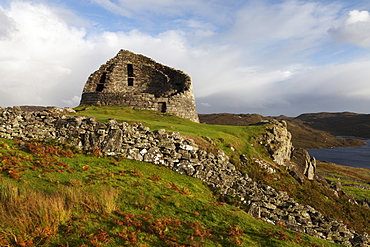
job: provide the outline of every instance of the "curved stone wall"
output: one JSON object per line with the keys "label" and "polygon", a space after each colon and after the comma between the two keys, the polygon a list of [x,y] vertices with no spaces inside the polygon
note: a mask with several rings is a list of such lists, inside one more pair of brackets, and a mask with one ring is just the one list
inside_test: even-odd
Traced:
{"label": "curved stone wall", "polygon": [[199,119],[197,114],[191,80],[190,76],[183,72],[158,63],[151,59],[142,55],[135,54],[129,51],[121,50],[116,56],[103,65],[96,71],[90,75],[84,87],[80,104],[87,105],[109,105],[128,106],[138,110],[152,110],[170,113],[180,117],[186,118],[199,123]]}

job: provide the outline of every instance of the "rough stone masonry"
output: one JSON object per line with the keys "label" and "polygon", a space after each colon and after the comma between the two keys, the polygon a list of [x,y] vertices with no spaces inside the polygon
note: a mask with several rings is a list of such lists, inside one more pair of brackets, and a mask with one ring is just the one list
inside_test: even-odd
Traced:
{"label": "rough stone masonry", "polygon": [[136,110],[152,110],[164,113],[169,113],[199,123],[190,76],[183,72],[158,63],[151,59],[142,55],[135,54],[126,50],[120,50],[116,56],[104,64],[96,71],[90,75],[84,87],[80,104],[83,105],[105,105],[128,106]]}

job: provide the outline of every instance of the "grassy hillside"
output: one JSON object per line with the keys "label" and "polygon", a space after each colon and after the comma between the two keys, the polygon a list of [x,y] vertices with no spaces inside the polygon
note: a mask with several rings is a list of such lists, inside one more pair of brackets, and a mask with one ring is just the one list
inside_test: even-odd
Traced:
{"label": "grassy hillside", "polygon": [[[200,147],[209,151],[219,148],[223,149],[227,155],[231,156],[231,162],[240,170],[247,173],[252,178],[256,181],[269,185],[281,191],[285,191],[292,197],[301,203],[310,205],[317,209],[326,215],[334,218],[343,220],[349,227],[359,232],[370,232],[370,210],[361,206],[352,204],[348,201],[348,197],[340,192],[338,197],[330,190],[328,185],[322,183],[317,181],[307,181],[303,184],[299,184],[283,167],[278,167],[271,162],[265,149],[263,146],[258,145],[254,137],[262,134],[266,125],[234,126],[199,124],[183,119],[150,111],[135,111],[129,108],[125,107],[103,106],[105,107],[87,106],[77,108],[79,115],[93,116],[97,117],[100,121],[105,121],[111,118],[133,122],[142,122],[152,130],[164,128],[170,131],[177,131],[194,139]],[[256,158],[263,159],[272,166],[275,166],[277,173],[271,174],[254,162],[252,158]],[[245,164],[240,161],[240,154],[245,154],[249,160],[248,164]],[[370,199],[370,191],[366,190],[361,191],[366,194]],[[209,138],[214,142],[215,146],[210,143]]]}
{"label": "grassy hillside", "polygon": [[140,122],[152,130],[165,129],[171,132],[178,132],[183,135],[193,139],[203,149],[211,152],[221,148],[227,155],[231,157],[231,161],[237,166],[241,154],[245,154],[247,158],[254,157],[267,157],[267,153],[265,149],[257,144],[255,137],[261,135],[265,128],[265,125],[243,126],[236,126],[214,125],[201,124],[195,123],[189,120],[170,115],[160,113],[152,111],[135,111],[128,107],[108,106],[96,107],[98,106],[90,106],[86,107],[83,106],[76,108],[79,115],[90,116],[94,116],[100,121],[105,122],[111,118],[131,123]]}
{"label": "grassy hillside", "polygon": [[221,125],[246,126],[258,123],[271,119],[285,120],[288,124],[288,129],[292,135],[292,142],[295,147],[299,148],[310,149],[321,148],[344,147],[362,146],[365,143],[357,139],[337,139],[328,129],[316,128],[319,125],[312,125],[308,122],[301,121],[300,118],[293,118],[284,116],[276,117],[266,117],[256,114],[233,114],[224,113],[220,114],[200,114],[199,116],[202,123]]}
{"label": "grassy hillside", "polygon": [[[274,226],[251,217],[234,205],[225,204],[199,180],[172,172],[166,168],[142,162],[99,156],[93,153],[85,154],[71,148],[52,143],[29,143],[0,139],[0,246],[239,246],[338,246],[333,244],[301,234],[292,232],[278,226]],[[342,220],[350,227],[360,232],[369,231],[370,210],[357,205],[350,204],[344,195],[336,196],[318,181],[308,181],[302,185],[295,181],[284,168],[277,169],[278,173],[270,174],[251,161],[245,164],[240,162],[240,155],[245,154],[250,160],[254,157],[270,162],[266,150],[255,141],[255,137],[263,133],[266,125],[240,126],[225,126],[198,124],[176,117],[149,111],[136,111],[123,107],[90,107],[77,107],[77,114],[96,117],[101,121],[106,121],[111,118],[131,123],[140,122],[154,130],[163,128],[169,131],[175,131],[194,139],[200,147],[211,152],[221,148],[231,157],[231,161],[242,171],[246,172],[256,181],[270,185],[280,190],[286,191],[299,202],[312,205],[326,215]]]}
{"label": "grassy hillside", "polygon": [[365,190],[355,186],[356,185],[362,186],[370,188],[370,173],[369,169],[360,168],[344,166],[339,165],[332,163],[327,162],[323,162],[317,161],[317,171],[324,177],[328,180],[334,183],[341,183],[341,189],[347,194],[352,196],[357,199],[362,200],[366,200],[370,201],[370,190]]}
{"label": "grassy hillside", "polygon": [[281,227],[269,224],[251,217],[236,207],[219,202],[209,189],[199,180],[173,172],[166,168],[142,162],[83,154],[73,149],[53,143],[23,142],[0,139],[0,246],[338,246],[338,245],[287,230]]}

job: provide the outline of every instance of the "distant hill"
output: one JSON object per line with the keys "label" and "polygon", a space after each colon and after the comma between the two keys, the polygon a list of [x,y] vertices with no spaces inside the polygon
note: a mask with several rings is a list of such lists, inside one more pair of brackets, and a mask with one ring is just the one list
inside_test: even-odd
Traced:
{"label": "distant hill", "polygon": [[303,114],[295,118],[304,122],[304,124],[312,128],[321,130],[329,132],[334,135],[339,136],[353,136],[365,138],[370,138],[370,114],[360,114],[348,112],[334,113],[323,112],[319,113],[311,113]]}
{"label": "distant hill", "polygon": [[[344,114],[342,115],[338,114],[338,118],[332,118],[328,120],[324,118],[325,114],[303,114],[296,118],[286,117],[287,116],[271,117],[267,117],[257,114],[239,114],[221,113],[219,114],[199,114],[200,122],[207,124],[225,125],[246,126],[260,123],[272,119],[285,120],[288,124],[288,128],[292,135],[292,142],[295,147],[307,149],[341,147],[360,146],[365,144],[363,142],[357,139],[337,139],[335,135],[351,136],[368,137],[365,135],[357,135],[351,134],[352,132],[348,131],[350,128],[352,120],[347,117],[353,114]],[[369,138],[370,136],[370,120],[367,129]],[[342,122],[346,122],[346,124],[341,124],[342,128],[335,126]],[[357,120],[356,126],[362,122]],[[314,121],[316,120],[323,120],[321,121]]]}

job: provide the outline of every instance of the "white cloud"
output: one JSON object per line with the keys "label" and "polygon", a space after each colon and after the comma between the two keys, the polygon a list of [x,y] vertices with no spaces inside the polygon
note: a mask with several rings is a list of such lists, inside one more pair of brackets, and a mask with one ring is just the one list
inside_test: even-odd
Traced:
{"label": "white cloud", "polygon": [[92,0],[92,2],[94,2],[99,5],[103,7],[109,11],[113,12],[113,13],[128,17],[131,17],[132,15],[128,8],[122,7],[118,4],[114,3],[109,0]]}
{"label": "white cloud", "polygon": [[[237,14],[230,16],[230,9],[220,12],[221,1],[215,1],[202,15],[196,16],[201,8],[191,15],[176,14],[184,7],[188,12],[199,2],[198,8],[206,6],[207,1],[181,1],[167,0],[151,2],[153,9],[149,10],[148,0],[134,1],[125,0],[119,1],[93,0],[99,4],[115,11],[127,11],[127,16],[141,15],[143,19],[148,10],[161,14],[167,8],[175,8],[165,16],[174,15],[173,22],[170,26],[163,24],[165,30],[153,34],[145,33],[140,28],[129,31],[102,31],[93,29],[89,20],[82,19],[74,13],[65,8],[24,1],[14,1],[8,9],[0,9],[0,106],[29,104],[67,106],[74,106],[78,105],[82,89],[89,75],[117,53],[121,49],[126,49],[149,56],[159,62],[184,71],[192,77],[195,94],[199,103],[199,112],[255,112],[263,114],[298,114],[300,110],[320,106],[332,109],[336,106],[350,105],[360,99],[369,100],[370,88],[366,82],[370,79],[367,62],[347,62],[347,64],[318,67],[306,62],[319,46],[329,41],[327,31],[331,25],[339,25],[337,6],[305,1],[282,1],[278,4],[269,4],[265,1],[254,1],[255,5],[241,6]],[[343,33],[345,27],[367,25],[369,17],[364,12],[353,13],[337,32]],[[227,25],[217,28],[218,18],[229,21]]]}
{"label": "white cloud", "polygon": [[[183,15],[187,14],[191,10],[193,10],[193,13],[198,12],[204,4],[204,0],[189,0],[185,1],[171,0],[158,0],[154,1],[150,0],[120,0],[116,1],[106,0],[91,0],[101,6],[114,13],[129,17],[133,17],[137,13],[149,12],[155,15],[167,15],[165,16]],[[208,7],[212,5],[212,3],[208,3]],[[208,12],[204,8],[203,11]]]}
{"label": "white cloud", "polygon": [[60,100],[68,106],[74,106],[79,105],[81,97],[80,99],[80,96],[73,96],[71,99],[63,100],[64,99]]}
{"label": "white cloud", "polygon": [[[137,21],[143,24],[144,23],[151,28],[164,30],[167,29],[177,29],[179,22],[189,23],[188,28],[203,30],[209,28],[214,29],[217,27],[222,27],[231,23],[233,19],[233,11],[241,5],[240,1],[228,1],[190,0],[183,1],[175,0],[159,0],[155,1],[149,0],[92,0],[90,1],[118,16],[122,16],[127,17],[131,20]],[[197,25],[202,23],[202,26]]]}
{"label": "white cloud", "polygon": [[4,39],[8,38],[8,37],[14,29],[14,24],[11,19],[1,7],[0,8],[0,39]]}
{"label": "white cloud", "polygon": [[212,105],[208,103],[204,102],[199,103],[203,106],[207,107],[211,107]]}
{"label": "white cloud", "polygon": [[[86,31],[82,28],[77,28],[69,26],[58,16],[52,8],[42,4],[32,4],[28,2],[23,2],[18,1],[12,2],[9,9],[3,10],[14,27],[9,35],[7,39],[0,40],[0,74],[2,75],[0,81],[3,92],[5,91],[12,97],[1,97],[0,101],[0,105],[25,104],[60,104],[59,97],[63,97],[72,92],[76,92],[81,90],[76,88],[76,81],[82,79],[78,69],[83,70],[82,56],[90,47],[89,42],[85,40]],[[10,102],[4,99],[11,98]]]}
{"label": "white cloud", "polygon": [[346,24],[347,25],[348,25],[360,22],[369,22],[370,20],[370,15],[368,11],[364,11],[352,10],[354,11],[350,11],[349,16],[351,16],[347,19]]}
{"label": "white cloud", "polygon": [[[368,105],[370,102],[370,84],[368,83],[370,76],[370,62],[366,61],[358,61],[345,64],[331,65],[320,67],[303,69],[286,79],[280,81],[272,75],[269,81],[267,77],[266,84],[247,90],[240,90],[221,92],[199,98],[198,110],[203,113],[208,112],[233,112],[237,113],[246,112],[253,113],[253,112],[265,115],[278,115],[282,114],[290,116],[296,116],[304,112],[338,111],[368,112]],[[209,107],[204,107],[204,103],[212,105],[212,109]]]}
{"label": "white cloud", "polygon": [[[289,0],[274,4],[268,3],[264,1],[252,2],[252,4],[241,9],[236,16],[236,21],[234,26],[230,32],[230,36],[244,45],[252,45],[255,47],[277,46],[280,48],[285,46],[297,46],[293,49],[298,49],[303,50],[314,46],[324,37],[327,30],[333,22],[338,11],[338,7],[334,5],[325,5],[317,2]],[[288,43],[278,43],[284,41]]]}
{"label": "white cloud", "polygon": [[354,10],[349,12],[349,16],[344,24],[336,28],[330,28],[328,32],[338,41],[347,43],[351,43],[358,46],[366,47],[370,47],[370,13],[367,11]]}

